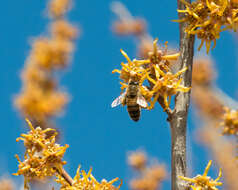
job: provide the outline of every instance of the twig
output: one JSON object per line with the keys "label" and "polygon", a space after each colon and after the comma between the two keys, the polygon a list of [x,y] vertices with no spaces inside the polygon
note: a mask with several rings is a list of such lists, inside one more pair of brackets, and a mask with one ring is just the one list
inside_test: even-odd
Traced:
{"label": "twig", "polygon": [[167,121],[170,121],[171,120],[172,112],[172,110],[168,107],[167,109],[164,102],[164,98],[161,96],[159,96],[157,101],[158,101],[161,106],[167,114],[168,116]]}
{"label": "twig", "polygon": [[[172,190],[182,190],[186,189],[187,184],[182,181],[178,176],[186,176],[186,130],[188,109],[190,101],[190,92],[186,93],[180,92],[176,95],[175,102],[175,106],[170,120],[171,132],[172,143],[171,158],[172,158],[171,165],[172,170],[171,174],[172,184]],[[186,23],[179,23],[180,35],[180,54],[179,63],[180,69],[187,67],[187,71],[182,76],[184,80],[182,82],[183,85],[189,87],[191,86],[192,70],[193,57],[194,49],[194,35],[187,36],[185,32]],[[184,4],[179,0],[177,0],[178,9],[185,9]],[[183,14],[179,14],[179,19],[183,19]],[[185,0],[189,3],[192,2],[189,0]]]}
{"label": "twig", "polygon": [[61,169],[61,171],[55,167],[54,168],[59,175],[62,176],[72,187],[73,181],[73,180],[69,174],[64,170],[64,168]]}

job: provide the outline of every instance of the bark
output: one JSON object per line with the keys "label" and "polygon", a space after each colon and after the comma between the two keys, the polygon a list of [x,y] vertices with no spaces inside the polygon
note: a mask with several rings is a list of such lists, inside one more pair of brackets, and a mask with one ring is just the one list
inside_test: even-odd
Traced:
{"label": "bark", "polygon": [[[175,107],[172,113],[170,121],[171,131],[172,144],[171,157],[172,158],[171,165],[172,170],[171,174],[172,186],[172,190],[185,190],[187,185],[184,181],[179,178],[179,176],[186,176],[186,132],[188,109],[190,101],[190,92],[185,93],[180,91],[175,98]],[[186,23],[179,23],[180,37],[180,56],[179,61],[180,69],[187,67],[187,71],[181,76],[184,80],[181,84],[187,87],[191,87],[192,72],[192,68],[194,48],[194,36],[192,35],[188,37],[184,31],[185,27],[186,27]],[[177,0],[178,8],[180,10],[185,8],[184,4],[179,0]],[[179,19],[183,19],[182,18],[184,14],[179,14]],[[190,0],[186,0],[186,1],[190,3]]]}

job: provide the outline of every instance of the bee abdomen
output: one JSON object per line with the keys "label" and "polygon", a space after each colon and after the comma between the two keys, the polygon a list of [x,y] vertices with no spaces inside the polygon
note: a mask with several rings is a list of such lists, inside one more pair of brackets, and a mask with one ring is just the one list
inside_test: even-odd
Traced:
{"label": "bee abdomen", "polygon": [[139,120],[140,116],[140,106],[137,104],[133,105],[128,105],[127,108],[129,114],[132,120],[137,121]]}
{"label": "bee abdomen", "polygon": [[129,95],[128,93],[126,97],[130,99],[135,99],[137,96],[138,95],[134,93],[130,93]]}

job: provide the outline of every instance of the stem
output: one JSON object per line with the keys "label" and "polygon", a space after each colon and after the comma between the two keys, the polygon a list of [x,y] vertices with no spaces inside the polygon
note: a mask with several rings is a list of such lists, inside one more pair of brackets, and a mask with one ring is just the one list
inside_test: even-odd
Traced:
{"label": "stem", "polygon": [[161,96],[159,96],[158,99],[158,101],[161,106],[167,114],[168,116],[167,121],[170,121],[171,119],[172,114],[172,110],[170,108],[166,108],[164,101],[164,98]]}
{"label": "stem", "polygon": [[[183,180],[178,177],[181,176],[186,176],[186,130],[188,109],[190,101],[190,92],[186,93],[180,92],[176,95],[175,102],[175,107],[170,120],[172,144],[171,156],[172,158],[171,165],[172,171],[171,175],[172,185],[172,190],[182,190],[186,189],[186,184]],[[191,86],[192,72],[194,38],[193,34],[188,37],[184,31],[187,24],[184,22],[179,23],[180,35],[180,56],[179,61],[180,69],[187,67],[187,70],[182,76],[184,80],[182,82],[183,85],[189,87]],[[184,5],[180,0],[177,0],[178,8],[180,10],[186,9]],[[179,13],[179,19],[183,19],[183,14]],[[189,0],[185,0],[189,3],[192,2]]]}
{"label": "stem", "polygon": [[69,174],[64,170],[64,168],[61,169],[61,171],[55,167],[54,169],[55,169],[60,176],[62,176],[72,187],[73,181],[73,180]]}

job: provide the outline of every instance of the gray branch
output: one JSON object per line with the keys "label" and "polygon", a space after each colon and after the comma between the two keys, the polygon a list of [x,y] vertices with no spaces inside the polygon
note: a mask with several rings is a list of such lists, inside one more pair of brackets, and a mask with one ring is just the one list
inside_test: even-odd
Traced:
{"label": "gray branch", "polygon": [[[184,190],[188,188],[185,182],[178,177],[181,176],[186,176],[186,131],[187,121],[188,109],[190,102],[190,92],[186,93],[180,91],[175,98],[175,106],[170,122],[171,129],[172,147],[171,153],[172,161],[171,165],[172,170],[171,174],[172,186],[172,190]],[[180,23],[179,27],[180,33],[180,56],[179,61],[180,69],[187,67],[187,71],[183,75],[183,80],[182,84],[187,87],[191,87],[192,72],[192,68],[194,48],[194,36],[190,36],[188,37],[184,31],[185,27],[186,27],[186,23]],[[178,8],[180,10],[185,8],[184,4],[179,0],[177,0]],[[183,18],[184,14],[179,14],[179,19]],[[186,1],[190,3],[190,0],[186,0]]]}

